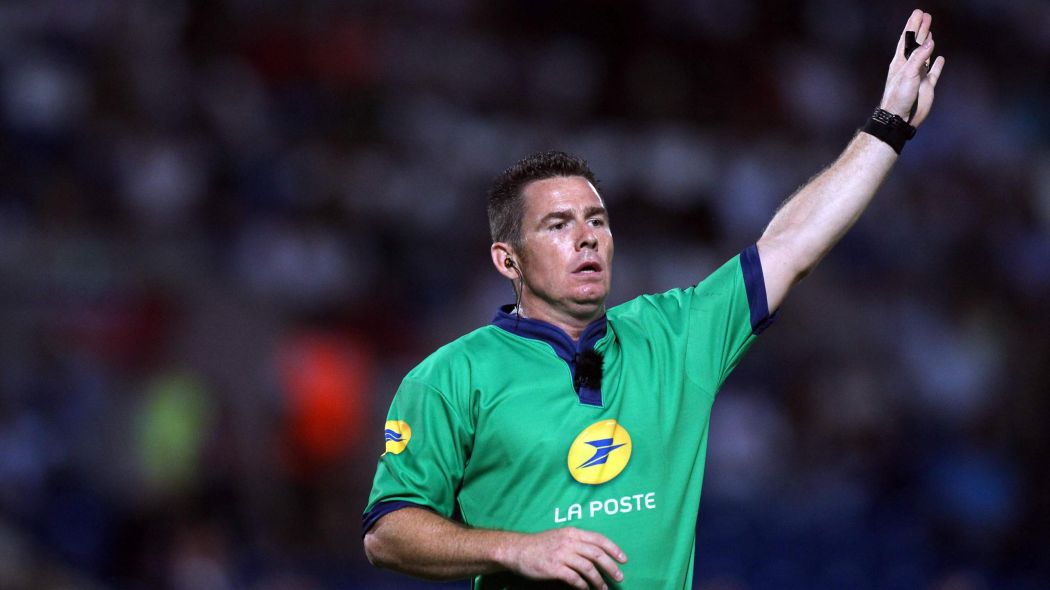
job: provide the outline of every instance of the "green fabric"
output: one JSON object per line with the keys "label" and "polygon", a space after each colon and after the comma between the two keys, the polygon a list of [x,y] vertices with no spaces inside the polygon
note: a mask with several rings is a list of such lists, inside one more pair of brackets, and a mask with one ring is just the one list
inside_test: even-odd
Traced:
{"label": "green fabric", "polygon": [[[400,454],[387,453],[380,459],[367,511],[379,502],[410,501],[450,517],[457,501],[464,521],[473,527],[532,532],[570,525],[602,533],[618,544],[628,556],[621,585],[610,581],[611,589],[691,588],[696,523],[704,469],[710,412],[718,388],[754,341],[744,280],[738,255],[693,288],[640,297],[607,311],[608,331],[595,347],[605,356],[602,408],[581,404],[573,390],[570,370],[547,343],[514,335],[495,326],[485,326],[439,349],[406,376],[392,403],[388,419],[407,422],[412,436]],[[579,458],[606,461],[577,471],[607,469],[609,474],[630,457],[621,473],[601,484],[583,484],[573,478],[567,456],[574,441],[589,426],[612,419],[629,434],[629,445],[620,433],[612,442],[586,435],[577,443]],[[507,574],[475,578],[474,588],[522,588],[538,586]]]}

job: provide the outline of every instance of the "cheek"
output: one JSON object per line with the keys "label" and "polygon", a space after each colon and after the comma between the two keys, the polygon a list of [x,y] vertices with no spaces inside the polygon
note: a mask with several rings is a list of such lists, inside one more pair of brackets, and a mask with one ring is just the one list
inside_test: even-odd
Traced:
{"label": "cheek", "polygon": [[567,263],[569,259],[573,256],[574,244],[570,238],[564,237],[561,237],[546,244],[544,251],[545,259],[550,267],[554,267],[560,264]]}

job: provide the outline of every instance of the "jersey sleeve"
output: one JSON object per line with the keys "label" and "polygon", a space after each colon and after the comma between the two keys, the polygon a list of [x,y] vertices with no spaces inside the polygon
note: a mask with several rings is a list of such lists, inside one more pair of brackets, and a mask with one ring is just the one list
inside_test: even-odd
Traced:
{"label": "jersey sleeve", "polygon": [[737,365],[759,334],[771,324],[775,317],[769,314],[763,274],[757,247],[752,245],[717,269],[695,286],[641,297],[625,305],[635,307],[636,312],[644,314],[647,337],[661,343],[671,354],[684,359],[685,376],[713,395]]}
{"label": "jersey sleeve", "polygon": [[367,532],[382,516],[400,508],[415,506],[427,508],[445,517],[451,517],[455,508],[455,497],[461,482],[472,439],[468,420],[463,409],[457,407],[439,390],[409,377],[403,381],[393,399],[384,430],[386,450],[379,460],[372,490],[362,520],[363,532]]}
{"label": "jersey sleeve", "polygon": [[699,379],[714,379],[713,387],[716,392],[754,342],[757,336],[769,326],[775,318],[769,314],[763,273],[757,248],[754,244],[729,261],[690,290],[687,323],[688,337],[686,353],[688,366],[701,369],[702,373],[694,376]]}

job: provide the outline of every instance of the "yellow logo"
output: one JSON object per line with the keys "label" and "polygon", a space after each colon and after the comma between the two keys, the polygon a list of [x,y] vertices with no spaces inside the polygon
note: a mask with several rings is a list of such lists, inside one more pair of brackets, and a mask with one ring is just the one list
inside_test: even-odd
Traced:
{"label": "yellow logo", "polygon": [[412,431],[410,427],[406,422],[397,420],[388,420],[385,424],[385,451],[394,454],[399,454],[405,449],[411,438]]}
{"label": "yellow logo", "polygon": [[615,420],[605,420],[588,426],[575,439],[569,449],[567,460],[568,469],[573,478],[580,483],[595,485],[607,482],[619,475],[628,464],[632,450],[630,434]]}

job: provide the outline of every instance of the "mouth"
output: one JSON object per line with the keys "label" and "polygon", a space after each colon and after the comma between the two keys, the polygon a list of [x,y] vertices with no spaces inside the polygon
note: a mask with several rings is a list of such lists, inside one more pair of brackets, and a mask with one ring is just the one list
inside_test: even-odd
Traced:
{"label": "mouth", "polygon": [[581,264],[572,271],[572,274],[577,275],[593,275],[600,274],[603,269],[601,264],[595,261],[588,261]]}

